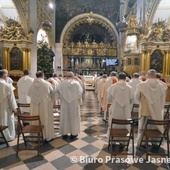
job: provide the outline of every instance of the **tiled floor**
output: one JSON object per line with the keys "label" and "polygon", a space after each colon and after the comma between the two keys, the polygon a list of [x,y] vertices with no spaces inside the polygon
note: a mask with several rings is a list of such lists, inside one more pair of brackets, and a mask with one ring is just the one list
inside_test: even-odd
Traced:
{"label": "tiled floor", "polygon": [[[135,158],[139,159],[140,158],[143,163],[138,162],[134,164],[131,156],[117,156],[117,159],[110,159],[110,154],[107,148],[107,140],[106,135],[107,129],[104,124],[102,120],[102,115],[98,111],[98,104],[95,96],[93,91],[87,91],[85,95],[84,101],[84,105],[82,107],[82,112],[81,132],[77,139],[72,140],[68,138],[69,139],[64,140],[56,132],[56,139],[46,144],[41,146],[41,156],[37,157],[36,155],[37,153],[33,151],[23,151],[19,153],[19,157],[16,157],[16,140],[9,142],[10,147],[6,148],[5,145],[0,145],[0,169],[25,170],[29,169],[42,170],[56,170],[54,169],[63,170],[82,170],[80,169],[89,170],[95,170],[93,169],[102,170],[126,170],[124,169],[133,170],[156,170],[154,169],[161,170],[168,169],[168,164],[162,163],[157,161],[153,163],[155,159],[151,162],[145,162],[145,155],[144,151],[139,150],[135,150]],[[123,158],[127,158],[128,163],[123,163]],[[164,152],[163,148],[160,152]]]}

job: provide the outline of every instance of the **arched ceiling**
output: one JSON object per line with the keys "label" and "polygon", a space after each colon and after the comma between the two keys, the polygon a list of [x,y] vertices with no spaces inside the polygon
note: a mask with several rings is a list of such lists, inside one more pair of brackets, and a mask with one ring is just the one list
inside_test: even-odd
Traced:
{"label": "arched ceiling", "polygon": [[78,28],[77,26],[72,33],[70,41],[76,42],[80,41],[81,42],[85,42],[86,38],[90,44],[91,43],[95,40],[95,42],[100,43],[101,41],[107,43],[111,41],[110,38],[110,36],[107,30],[108,29],[106,29],[100,25],[94,24],[90,25],[90,24],[83,23],[85,24],[81,24]]}
{"label": "arched ceiling", "polygon": [[159,5],[157,9],[156,10],[155,15],[153,21],[154,22],[158,21],[159,20],[157,19],[162,20],[160,19],[165,20],[169,22],[168,26],[169,24],[170,26],[170,0],[161,0]]}
{"label": "arched ceiling", "polygon": [[[114,23],[115,22],[119,19],[119,7],[120,3],[119,0],[108,0],[110,1],[102,0],[90,0],[86,1],[80,0],[76,0],[72,1],[68,0],[63,1],[59,0],[56,0],[56,41],[58,41],[59,43],[60,35],[64,27],[67,23],[71,19],[77,15],[85,13],[90,13],[91,11],[94,13],[99,14],[105,17]],[[75,30],[79,31],[78,32],[77,35],[80,34],[84,34],[90,29],[88,25],[86,26],[82,26]],[[94,33],[98,35],[100,34],[101,35],[100,39],[102,36],[101,29],[99,28],[97,29],[95,25],[91,26],[91,31],[93,27],[94,31],[98,31]]]}
{"label": "arched ceiling", "polygon": [[16,8],[12,0],[0,0],[0,26],[4,25],[3,24],[3,19],[6,17],[17,20],[19,20],[19,16],[17,12]]}
{"label": "arched ceiling", "polygon": [[132,6],[135,4],[136,0],[56,0],[56,42],[59,42],[60,38],[60,35],[64,27],[71,19],[80,14],[93,12],[102,16],[103,16],[109,20],[115,25],[119,20],[120,1],[124,1],[124,7],[126,8],[124,11],[124,15],[127,15]]}

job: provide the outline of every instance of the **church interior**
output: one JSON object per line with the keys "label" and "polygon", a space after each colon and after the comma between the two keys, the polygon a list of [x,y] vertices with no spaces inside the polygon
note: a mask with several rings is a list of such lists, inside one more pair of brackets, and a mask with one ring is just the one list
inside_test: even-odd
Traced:
{"label": "church interior", "polygon": [[[94,90],[94,78],[98,75],[102,73],[109,75],[111,71],[124,72],[130,79],[136,73],[147,72],[151,69],[155,69],[161,76],[167,86],[166,102],[170,104],[170,0],[0,0],[0,63],[4,69],[8,69],[9,77],[13,80],[14,92],[17,101],[18,97],[17,82],[23,75],[23,70],[29,69],[34,79],[36,72],[40,70],[44,72],[47,79],[52,71],[59,77],[64,77],[69,70],[78,75],[82,74],[86,81],[86,90],[81,108],[81,131],[77,138],[73,140],[69,139],[63,139],[58,131],[59,125],[54,123],[55,128],[55,139],[40,146],[40,157],[33,151],[22,151],[16,157],[17,143],[17,138],[9,142],[9,147],[0,143],[0,168],[5,170],[10,169],[14,170],[41,169],[77,170],[81,169],[88,170],[121,170],[126,169],[130,170],[151,169],[163,170],[170,169],[170,159],[168,163],[159,161],[154,162],[154,159],[149,162],[145,161],[146,151],[135,148],[135,158],[142,158],[144,162],[133,162],[132,155],[118,155],[114,158],[127,158],[128,162],[119,162],[120,159],[111,159],[108,147],[107,130],[107,124],[102,120],[103,115],[100,111],[100,107]],[[161,148],[159,152],[163,153],[167,151],[166,141]],[[149,158],[164,158],[164,156],[153,156]],[[131,142],[128,150],[132,150]],[[136,147],[136,137],[134,141]],[[21,138],[22,143],[24,146],[24,142]],[[170,107],[168,111],[170,114]]]}

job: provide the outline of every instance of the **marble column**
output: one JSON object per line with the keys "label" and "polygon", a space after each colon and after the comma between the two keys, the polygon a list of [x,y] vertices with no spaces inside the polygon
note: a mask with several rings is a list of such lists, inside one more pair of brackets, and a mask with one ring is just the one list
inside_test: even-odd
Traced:
{"label": "marble column", "polygon": [[120,21],[117,23],[117,27],[119,32],[119,36],[118,47],[119,51],[118,55],[119,63],[118,71],[122,71],[123,67],[122,69],[123,54],[123,50],[124,50],[122,43],[123,45],[123,39],[125,35],[124,33],[127,27],[127,23],[124,17],[124,2],[125,4],[124,0],[120,0],[120,4],[119,17]]}
{"label": "marble column", "polygon": [[56,75],[62,74],[63,76],[63,70],[62,72],[63,68],[63,57],[62,50],[63,44],[61,43],[56,43],[55,46],[55,50],[54,48],[55,52],[54,67],[54,72],[58,74]]}
{"label": "marble column", "polygon": [[38,26],[37,17],[37,3],[35,3],[35,0],[29,0],[28,2],[29,10],[27,10],[32,12],[29,12],[29,27],[33,29],[34,32],[33,37],[33,44],[31,46],[31,53],[30,51],[31,59],[30,57],[31,61],[30,62],[31,66],[30,71],[31,69],[32,77],[35,77],[35,73],[37,72],[37,30]]}

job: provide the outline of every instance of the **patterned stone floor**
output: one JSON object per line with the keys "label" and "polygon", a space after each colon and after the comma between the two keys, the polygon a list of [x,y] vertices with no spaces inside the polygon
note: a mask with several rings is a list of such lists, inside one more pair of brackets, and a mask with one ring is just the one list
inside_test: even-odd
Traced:
{"label": "patterned stone floor", "polygon": [[[82,118],[81,127],[81,133],[79,134],[77,139],[72,140],[69,138],[65,140],[56,132],[56,138],[52,141],[41,146],[41,156],[37,157],[36,155],[37,153],[33,151],[23,151],[19,152],[19,157],[16,157],[16,139],[8,144],[11,146],[7,148],[2,143],[0,146],[0,169],[25,170],[31,169],[38,170],[56,170],[54,169],[63,170],[113,170],[126,170],[124,169],[133,170],[146,170],[151,169],[156,170],[164,170],[169,168],[168,164],[162,162],[158,159],[154,159],[151,161],[145,162],[145,155],[144,151],[138,150],[135,149],[135,157],[137,162],[134,163],[131,156],[118,156],[114,159],[115,158],[111,159],[110,154],[107,148],[107,140],[106,136],[107,128],[102,120],[103,116],[99,112],[98,104],[96,98],[93,91],[86,91],[84,99],[84,104],[81,109]],[[159,152],[164,152],[163,147]],[[127,163],[124,163],[126,159]],[[153,157],[156,158],[161,158],[159,157]]]}

